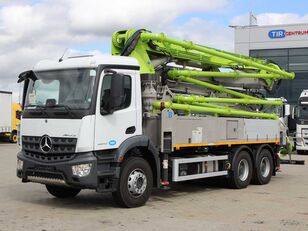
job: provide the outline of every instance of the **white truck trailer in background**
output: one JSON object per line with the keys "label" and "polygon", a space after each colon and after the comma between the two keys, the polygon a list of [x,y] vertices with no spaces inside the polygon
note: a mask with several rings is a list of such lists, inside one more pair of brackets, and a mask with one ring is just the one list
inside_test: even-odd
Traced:
{"label": "white truck trailer in background", "polygon": [[11,133],[12,129],[12,92],[2,91],[0,91],[0,136],[3,136],[8,133]]}

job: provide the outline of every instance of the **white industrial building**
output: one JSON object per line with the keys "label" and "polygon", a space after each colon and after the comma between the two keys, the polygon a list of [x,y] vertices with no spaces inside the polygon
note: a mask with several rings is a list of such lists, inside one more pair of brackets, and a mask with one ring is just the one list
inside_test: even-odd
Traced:
{"label": "white industrial building", "polygon": [[296,76],[294,80],[283,80],[277,90],[272,96],[277,97],[286,97],[290,103],[295,104],[300,94],[303,89],[308,89],[308,23],[304,24],[297,24],[266,26],[241,26],[235,27],[235,52],[242,54],[271,60],[280,65],[284,69],[291,72],[295,72]]}

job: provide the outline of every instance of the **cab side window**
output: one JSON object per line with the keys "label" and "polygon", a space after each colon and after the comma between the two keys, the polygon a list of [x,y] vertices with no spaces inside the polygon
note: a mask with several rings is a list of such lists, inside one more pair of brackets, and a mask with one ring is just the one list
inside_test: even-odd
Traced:
{"label": "cab side window", "polygon": [[[101,91],[101,108],[109,108],[110,99],[111,95],[110,96],[111,88],[111,81],[112,75],[105,75],[103,79],[103,81]],[[124,99],[119,107],[116,108],[116,110],[119,110],[124,109],[130,106],[131,100],[131,93],[132,95],[131,88],[132,90],[131,83],[131,77],[127,75],[125,75],[124,78]]]}

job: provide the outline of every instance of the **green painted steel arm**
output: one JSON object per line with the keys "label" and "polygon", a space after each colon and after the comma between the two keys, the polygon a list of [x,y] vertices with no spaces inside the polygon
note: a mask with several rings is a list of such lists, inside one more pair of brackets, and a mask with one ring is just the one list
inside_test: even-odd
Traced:
{"label": "green painted steel arm", "polygon": [[[162,33],[157,34],[144,30],[128,30],[115,32],[112,37],[112,55],[118,55],[135,57],[139,61],[141,74],[155,74],[157,62],[161,64],[165,65],[171,62],[175,62],[183,64],[183,69],[174,68],[168,71],[167,76],[171,79],[188,83],[230,95],[233,98],[219,98],[195,96],[181,96],[177,95],[173,97],[173,101],[181,103],[164,102],[172,109],[178,109],[186,111],[193,111],[205,113],[213,113],[217,115],[240,116],[261,118],[268,119],[278,119],[272,114],[239,110],[220,105],[216,105],[215,103],[239,104],[246,105],[250,104],[271,105],[279,106],[284,103],[281,101],[269,101],[262,99],[219,85],[197,79],[202,77],[209,78],[213,77],[226,78],[262,78],[268,89],[272,89],[276,80],[281,79],[294,79],[294,73],[290,73],[285,71],[275,64],[267,61],[199,45],[188,41],[171,38]],[[185,65],[193,67],[199,67],[201,70],[195,70],[185,69]],[[219,72],[219,68],[228,68],[231,72]],[[158,102],[153,105],[157,108]]]}
{"label": "green painted steel arm", "polygon": [[163,109],[160,107],[176,110],[181,110],[191,112],[206,113],[210,113],[219,115],[230,116],[238,116],[251,117],[267,119],[274,119],[274,120],[278,119],[277,115],[275,114],[264,113],[256,112],[251,112],[233,109],[215,108],[199,106],[184,104],[173,103],[169,101],[157,101],[153,103],[153,107],[157,108],[158,109]]}
{"label": "green painted steel arm", "polygon": [[[258,78],[256,76],[265,74],[267,79],[272,79],[281,78],[290,79],[294,78],[294,73],[289,73],[279,68],[279,66],[272,63],[268,63],[263,60],[224,51],[203,46],[186,41],[171,38],[162,33],[161,34],[157,34],[142,30],[137,31],[138,35],[135,34],[136,30],[129,30],[125,31],[119,31],[113,34],[112,41],[112,55],[123,55],[123,51],[127,48],[128,43],[132,44],[131,51],[126,54],[135,57],[140,63],[141,69],[141,73],[154,74],[155,72],[155,68],[150,57],[150,54],[156,54],[164,57],[168,56],[174,59],[185,61],[193,61],[212,67],[228,67],[237,70],[247,70],[256,72],[253,78]],[[261,75],[260,78],[264,78]]]}
{"label": "green painted steel arm", "polygon": [[244,98],[246,99],[232,98],[218,98],[208,97],[193,95],[175,95],[172,97],[175,102],[190,103],[198,102],[199,103],[233,103],[246,105],[250,104],[263,105],[272,105],[279,106],[284,104],[281,100],[275,100],[271,101],[262,99],[250,99]]}
{"label": "green painted steel arm", "polygon": [[185,70],[173,69],[167,72],[170,77],[182,76],[191,77],[213,77],[234,78],[252,78],[273,79],[291,79],[287,76],[275,74],[258,73],[260,74],[235,71],[231,72],[212,72],[214,71],[209,72],[192,70]]}
{"label": "green painted steel arm", "polygon": [[249,99],[258,99],[258,98],[233,90],[226,88],[225,87],[221,85],[217,85],[199,80],[193,78],[182,76],[177,76],[179,77],[174,77],[173,79],[191,83],[199,86],[215,90],[216,91],[223,92],[240,98]]}
{"label": "green painted steel arm", "polygon": [[273,64],[268,64],[264,61],[250,58],[250,57],[233,54],[229,52],[225,52],[220,50],[207,47],[195,44],[189,41],[185,41],[171,38],[162,33],[160,34],[156,34],[148,32],[141,33],[141,38],[143,42],[147,42],[151,40],[169,44],[176,45],[185,49],[189,50],[193,50],[210,55],[214,56],[221,59],[221,64],[225,64],[225,60],[229,61],[227,65],[233,66],[232,62],[237,63],[234,66],[246,66],[246,68],[253,67],[259,70],[263,70],[280,75],[286,76],[290,78],[294,78],[294,73],[289,73],[281,69],[277,65]]}

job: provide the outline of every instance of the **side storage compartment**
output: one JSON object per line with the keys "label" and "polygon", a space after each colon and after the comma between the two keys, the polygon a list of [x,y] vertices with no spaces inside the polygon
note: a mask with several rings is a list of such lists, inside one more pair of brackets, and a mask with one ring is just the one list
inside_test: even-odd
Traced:
{"label": "side storage compartment", "polygon": [[236,120],[228,120],[226,121],[227,123],[227,130],[226,135],[228,140],[233,139],[238,139],[239,135],[238,130],[238,121]]}
{"label": "side storage compartment", "polygon": [[180,157],[182,158],[176,157],[172,158],[172,181],[175,182],[205,178],[210,177],[223,176],[228,174],[228,172],[225,168],[225,163],[228,159],[227,155],[216,156],[212,155],[203,155],[205,156],[185,157]]}

